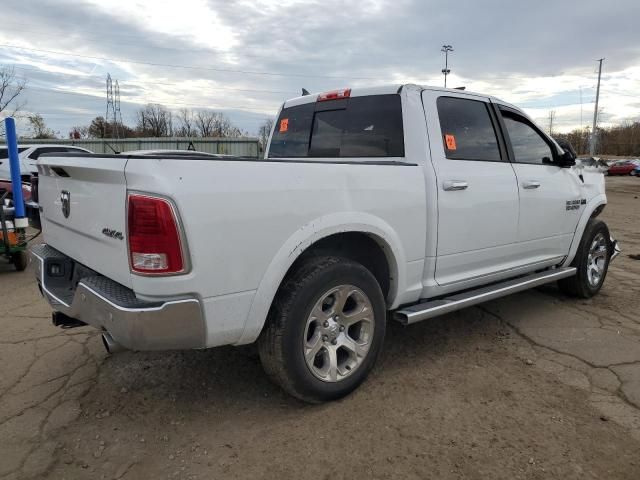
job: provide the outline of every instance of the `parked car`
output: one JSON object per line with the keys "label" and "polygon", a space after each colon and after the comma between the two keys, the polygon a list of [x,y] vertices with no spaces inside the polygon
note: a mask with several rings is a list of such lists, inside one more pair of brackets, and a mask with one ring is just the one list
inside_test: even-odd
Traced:
{"label": "parked car", "polygon": [[610,166],[607,172],[608,175],[630,175],[640,164],[640,160],[625,160],[621,161],[618,161]]}
{"label": "parked car", "polygon": [[[37,173],[36,162],[40,155],[47,153],[93,153],[90,151],[80,147],[63,145],[47,144],[42,144],[26,145],[20,144],[18,150],[20,162],[21,175],[24,181],[29,181],[32,174]],[[5,146],[0,146],[0,178],[10,178],[9,162],[8,157],[8,148]]]}
{"label": "parked car", "polygon": [[233,158],[233,155],[217,154],[192,150],[168,150],[156,149],[154,150],[139,150],[120,152],[119,155],[131,155],[158,156],[169,155],[175,157],[196,157],[215,158],[219,159],[224,158]]}
{"label": "parked car", "polygon": [[591,166],[575,168],[575,155],[564,150],[521,110],[497,98],[465,91],[408,85],[345,89],[291,99],[281,106],[263,159],[196,160],[174,155],[126,157],[50,155],[40,158],[39,194],[45,244],[33,248],[34,270],[42,292],[54,310],[54,323],[68,327],[89,324],[102,331],[106,349],[156,350],[201,348],[257,343],[262,363],[269,376],[289,393],[310,403],[332,400],[352,392],[369,374],[383,345],[387,318],[410,324],[545,283],[558,281],[562,292],[587,299],[598,293],[618,248],[600,214],[607,202],[603,174]]}

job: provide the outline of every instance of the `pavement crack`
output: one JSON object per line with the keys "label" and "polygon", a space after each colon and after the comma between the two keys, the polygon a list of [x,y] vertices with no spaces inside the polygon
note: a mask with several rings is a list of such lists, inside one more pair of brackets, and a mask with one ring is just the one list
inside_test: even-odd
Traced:
{"label": "pavement crack", "polygon": [[[618,397],[621,401],[637,410],[640,410],[640,406],[631,401],[623,391],[622,387],[624,383],[620,377],[611,367],[630,365],[639,365],[640,361],[622,363],[618,364],[613,364],[605,366],[597,366],[573,354],[567,352],[561,351],[535,341],[522,332],[514,325],[497,313],[493,312],[484,306],[479,304],[478,308],[487,314],[496,318],[500,321],[514,330],[519,336],[538,348],[545,349],[560,355],[564,355],[583,363],[593,369],[605,368],[614,374],[618,381],[619,385],[615,392],[614,396]],[[593,387],[591,380],[587,376],[590,385]],[[565,368],[574,369],[563,364]]]}

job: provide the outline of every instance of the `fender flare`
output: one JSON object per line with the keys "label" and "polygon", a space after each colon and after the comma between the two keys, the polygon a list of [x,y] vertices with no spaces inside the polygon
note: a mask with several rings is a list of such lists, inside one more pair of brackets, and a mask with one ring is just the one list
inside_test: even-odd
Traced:
{"label": "fender flare", "polygon": [[399,293],[406,289],[406,257],[400,239],[390,225],[380,218],[373,215],[360,212],[342,212],[320,217],[306,224],[289,237],[271,261],[257,288],[246,319],[243,333],[236,343],[238,345],[255,342],[262,330],[275,295],[290,268],[303,252],[320,240],[334,234],[354,232],[368,234],[380,245],[386,254],[390,272],[391,282],[388,298],[389,304],[393,304]]}
{"label": "fender flare", "polygon": [[607,199],[605,193],[598,195],[590,200],[586,206],[578,222],[567,257],[562,264],[563,267],[570,265],[575,257],[578,248],[588,221],[589,221],[596,209],[601,206],[607,204]]}

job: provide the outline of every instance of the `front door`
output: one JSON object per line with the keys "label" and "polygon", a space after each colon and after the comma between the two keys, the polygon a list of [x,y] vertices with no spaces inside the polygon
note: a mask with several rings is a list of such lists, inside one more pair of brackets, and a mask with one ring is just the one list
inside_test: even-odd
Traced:
{"label": "front door", "polygon": [[437,105],[437,109],[425,108],[430,139],[431,156],[437,179],[438,201],[437,253],[435,279],[439,285],[450,286],[461,282],[479,280],[496,272],[505,271],[517,266],[516,248],[518,221],[518,189],[513,168],[507,158],[506,149],[496,133],[497,118],[487,98],[468,94],[425,90],[423,94],[423,103],[428,106]]}
{"label": "front door", "polygon": [[568,253],[578,221],[586,203],[586,199],[581,196],[582,182],[574,170],[570,168],[562,168],[551,163],[555,146],[531,121],[516,111],[507,107],[499,106],[506,137],[518,183],[520,202],[520,213],[518,227],[518,240],[522,257],[528,264],[558,262]]}

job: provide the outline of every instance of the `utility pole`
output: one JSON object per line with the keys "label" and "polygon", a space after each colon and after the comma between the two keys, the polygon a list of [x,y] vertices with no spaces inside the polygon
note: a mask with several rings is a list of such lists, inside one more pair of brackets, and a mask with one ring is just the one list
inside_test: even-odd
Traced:
{"label": "utility pole", "polygon": [[598,77],[596,94],[593,124],[591,135],[590,150],[590,155],[593,156],[595,155],[597,136],[597,122],[598,112],[599,98],[601,78],[602,69],[602,65],[604,58],[598,60],[599,64]]}
{"label": "utility pole", "polygon": [[553,136],[553,132],[552,127],[553,129],[553,123],[555,115],[555,110],[551,110],[549,113],[549,135],[552,136]]}
{"label": "utility pole", "polygon": [[444,86],[446,89],[447,85],[447,76],[450,72],[450,69],[448,69],[448,53],[454,51],[453,47],[450,45],[443,45],[441,49],[441,51],[445,53],[445,68],[441,70],[444,75]]}

